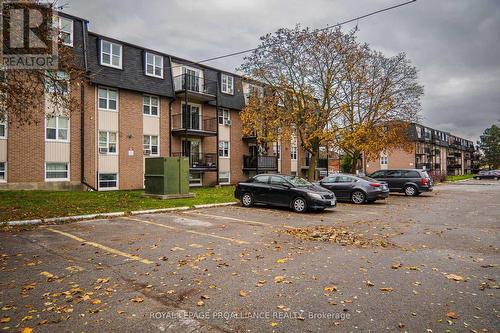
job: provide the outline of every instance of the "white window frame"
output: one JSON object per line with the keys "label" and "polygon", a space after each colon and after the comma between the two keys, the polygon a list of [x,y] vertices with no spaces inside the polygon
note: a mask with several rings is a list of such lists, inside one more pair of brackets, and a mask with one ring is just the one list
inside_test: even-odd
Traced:
{"label": "white window frame", "polygon": [[[56,182],[69,181],[70,179],[70,163],[68,162],[45,162],[44,168],[45,168],[44,172],[45,172],[44,176],[45,178],[45,182]],[[66,164],[67,168],[66,170],[67,174],[67,177],[65,178],[48,178],[47,175],[47,164]],[[61,172],[63,171],[58,171]]]}
{"label": "white window frame", "polygon": [[[115,190],[119,189],[119,174],[117,173],[99,173],[98,176],[98,190],[101,191],[108,191]],[[116,186],[114,187],[101,187],[100,184],[101,181],[100,178],[101,175],[106,175],[108,174],[112,174],[116,175]]]}
{"label": "white window frame", "polygon": [[[70,43],[67,43],[63,42],[63,46],[64,45],[72,47],[74,46],[74,20],[65,17],[59,16],[58,25],[59,33],[61,36],[61,32],[64,32],[69,34],[70,36]],[[65,20],[71,22],[70,27],[71,27],[70,31],[63,31],[62,28],[62,21]]]}
{"label": "white window frame", "polygon": [[220,184],[230,184],[231,182],[230,178],[231,179],[230,175],[231,175],[230,171],[219,171],[219,182],[222,177],[221,178],[221,174],[226,173],[227,173],[228,176],[227,177],[228,181],[226,182],[220,182]]}
{"label": "white window frame", "polygon": [[[160,78],[163,79],[164,77],[164,61],[163,56],[149,52],[145,52],[145,75],[152,77]],[[150,65],[154,68],[152,73],[148,73],[148,65]],[[149,64],[148,61],[148,55],[152,56],[153,62],[154,63]],[[160,68],[161,70],[161,75],[157,75],[155,74],[156,70],[156,68]],[[159,57],[159,64],[157,64],[157,60]]]}
{"label": "white window frame", "polygon": [[[146,134],[144,135],[143,136],[143,145],[144,155],[147,156],[151,156],[156,157],[160,156],[160,139],[159,135],[150,135]],[[153,146],[157,146],[157,153],[155,154],[152,153],[152,148]],[[157,138],[157,144],[155,145],[152,144],[152,138],[155,137]],[[149,139],[149,143],[148,144],[144,143],[144,140],[147,136]],[[146,150],[148,150],[151,152],[148,154],[146,154]],[[147,145],[147,149],[146,147]]]}
{"label": "white window frame", "polygon": [[[150,95],[143,95],[143,115],[148,116],[155,117],[159,117],[160,115],[160,99],[158,96]],[[158,110],[156,115],[152,114],[152,105],[153,107],[152,100],[155,99],[158,101],[157,106],[157,108]],[[144,100],[145,97],[147,97],[151,100],[149,100],[149,104],[146,104]],[[148,106],[149,112],[150,113],[145,113],[144,108],[146,106]]]}
{"label": "white window frame", "polygon": [[222,73],[221,76],[221,92],[232,95],[234,95],[234,76],[224,73]]}
{"label": "white window frame", "polygon": [[[230,141],[222,140],[220,142],[219,140],[218,153],[219,158],[230,158]],[[222,150],[223,155],[220,155],[220,153]],[[227,156],[225,153],[227,149]],[[227,147],[225,147],[226,145],[227,143]]]}
{"label": "white window frame", "polygon": [[297,148],[299,147],[295,146],[291,146],[291,160],[296,161],[297,159],[297,154],[298,150]]}
{"label": "white window frame", "polygon": [[0,121],[0,127],[1,125],[4,129],[4,135],[0,135],[0,139],[7,139],[8,133],[7,134],[8,129],[7,124],[7,120],[5,119],[4,121]]}
{"label": "white window frame", "polygon": [[381,156],[380,159],[380,164],[383,165],[388,165],[388,156]]}
{"label": "white window frame", "polygon": [[[119,139],[118,132],[102,130],[103,131],[98,131],[98,149],[99,155],[118,155],[119,149]],[[112,133],[116,134],[116,143],[115,141],[116,148],[116,152],[109,152],[110,148],[110,133]],[[106,147],[101,147],[101,142],[100,137],[101,139],[101,133],[106,133]],[[101,152],[101,148],[106,148],[106,152]]]}
{"label": "white window frame", "polygon": [[[55,116],[47,115],[45,118],[45,140],[49,142],[70,142],[70,118],[66,116]],[[55,118],[56,120],[56,128],[55,126],[56,133],[56,137],[55,139],[51,139],[47,137],[47,131],[48,127],[47,126],[49,118]],[[68,120],[67,122],[68,126],[66,130],[67,130],[67,135],[66,139],[59,139],[59,131],[63,129],[64,128],[60,128],[59,123],[60,118],[67,118]]]}
{"label": "white window frame", "polygon": [[[193,172],[189,172],[189,186],[192,187],[197,187],[202,186],[203,182],[203,173],[201,172],[195,171],[191,171]],[[191,175],[193,174],[198,174],[201,176],[198,178],[192,178]],[[199,180],[199,182],[195,183],[190,182],[193,180]]]}
{"label": "white window frame", "polygon": [[[218,120],[218,124],[221,125],[225,125],[226,123],[226,121],[230,121],[231,119],[230,114],[230,110],[225,108],[221,108],[220,110],[219,108]],[[222,119],[222,123],[221,121]],[[220,114],[221,113],[223,114]]]}
{"label": "white window frame", "polygon": [[4,174],[4,178],[2,180],[0,177],[0,183],[6,183],[7,181],[7,163],[5,160],[4,162],[0,162],[0,164],[3,164],[4,166],[4,167],[3,171],[0,171]]}
{"label": "white window frame", "polygon": [[281,160],[281,146],[280,144],[276,145],[274,142],[273,147],[273,154],[274,156],[278,156],[278,159]]}
{"label": "white window frame", "polygon": [[[123,45],[121,44],[109,41],[110,40],[101,39],[100,42],[100,64],[103,66],[119,69],[123,69]],[[115,46],[119,47],[120,52],[119,59],[119,66],[113,65],[113,46]],[[104,48],[103,47],[104,43],[109,43],[110,45],[110,53],[104,52]],[[110,63],[107,63],[103,62],[103,56],[104,54],[109,55],[110,59]]]}
{"label": "white window frame", "polygon": [[[118,89],[100,86],[99,86],[97,90],[97,106],[98,110],[105,111],[114,112],[118,112],[119,110],[119,93]],[[109,96],[109,92],[112,91],[116,92],[116,101],[115,99],[116,105],[116,109],[110,109],[109,106],[109,101],[111,100]],[[101,90],[106,90],[106,108],[101,108],[99,103],[100,99],[99,92]]]}

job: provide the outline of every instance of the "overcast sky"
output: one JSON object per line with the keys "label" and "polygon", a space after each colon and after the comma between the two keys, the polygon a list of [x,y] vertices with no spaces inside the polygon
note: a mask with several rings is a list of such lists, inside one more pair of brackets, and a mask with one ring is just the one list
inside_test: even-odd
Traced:
{"label": "overcast sky", "polygon": [[[425,88],[422,116],[424,124],[439,129],[445,130],[475,141],[486,127],[500,120],[500,0],[419,0],[412,4],[359,21],[359,39],[388,55],[405,52],[419,71],[419,79]],[[261,35],[274,31],[281,27],[292,27],[297,23],[315,28],[332,24],[405,1],[387,0],[168,0],[148,0],[144,1],[126,0],[65,0],[58,3],[67,3],[64,11],[89,20],[91,31],[196,61],[257,46]],[[233,57],[209,64],[216,67],[232,71],[241,63],[242,57]],[[351,23],[346,29],[354,27]]]}

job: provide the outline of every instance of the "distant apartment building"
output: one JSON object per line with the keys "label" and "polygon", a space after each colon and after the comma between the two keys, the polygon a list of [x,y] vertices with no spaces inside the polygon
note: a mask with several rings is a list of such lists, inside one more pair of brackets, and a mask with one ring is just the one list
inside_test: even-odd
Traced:
{"label": "distant apartment building", "polygon": [[449,133],[418,124],[414,123],[410,125],[408,135],[412,145],[410,151],[398,150],[382,153],[378,160],[365,162],[365,166],[367,174],[380,169],[405,168],[415,168],[428,170],[433,176],[460,175],[471,173],[475,149],[472,141],[464,139]]}
{"label": "distant apartment building", "polygon": [[6,122],[0,124],[0,189],[78,189],[84,186],[97,190],[143,189],[145,159],[150,157],[183,156],[189,158],[191,186],[211,186],[217,184],[233,184],[259,172],[299,173],[302,167],[298,164],[300,152],[297,143],[270,142],[265,152],[259,151],[255,136],[243,136],[239,113],[245,106],[251,93],[262,93],[262,87],[244,80],[236,74],[197,64],[187,60],[88,31],[88,21],[65,13],[59,13],[60,26],[64,27],[65,45],[71,47],[78,62],[88,72],[89,82],[82,86],[68,85],[67,92],[81,101],[81,105],[67,114],[55,114],[47,98],[40,102],[41,112],[37,124],[10,127]]}

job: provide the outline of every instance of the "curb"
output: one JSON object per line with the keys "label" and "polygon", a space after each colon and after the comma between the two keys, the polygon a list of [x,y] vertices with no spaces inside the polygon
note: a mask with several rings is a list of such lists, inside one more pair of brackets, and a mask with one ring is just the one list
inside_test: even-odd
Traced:
{"label": "curb", "polygon": [[[8,221],[0,222],[0,226],[18,226],[37,225],[49,223],[54,223],[70,221],[87,220],[98,218],[105,218],[118,217],[127,215],[127,212],[114,212],[110,213],[103,213],[80,215],[74,216],[58,217],[42,219],[22,220],[12,221]],[[157,209],[148,210],[134,211],[130,212],[130,215],[146,214],[151,213],[156,213],[187,210],[192,208],[185,206],[180,206],[182,207],[177,207]]]}
{"label": "curb", "polygon": [[192,206],[196,209],[203,208],[208,208],[222,206],[226,206],[235,205],[239,203],[235,201],[235,202],[218,203],[214,204],[208,204],[196,205]]}

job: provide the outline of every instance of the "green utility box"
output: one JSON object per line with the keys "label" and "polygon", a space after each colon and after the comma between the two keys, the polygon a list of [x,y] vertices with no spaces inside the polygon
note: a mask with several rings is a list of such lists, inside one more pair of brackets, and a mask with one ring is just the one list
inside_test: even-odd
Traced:
{"label": "green utility box", "polygon": [[145,195],[161,196],[165,196],[165,198],[184,197],[193,196],[189,194],[189,159],[186,157],[159,157],[155,158],[145,158]]}

